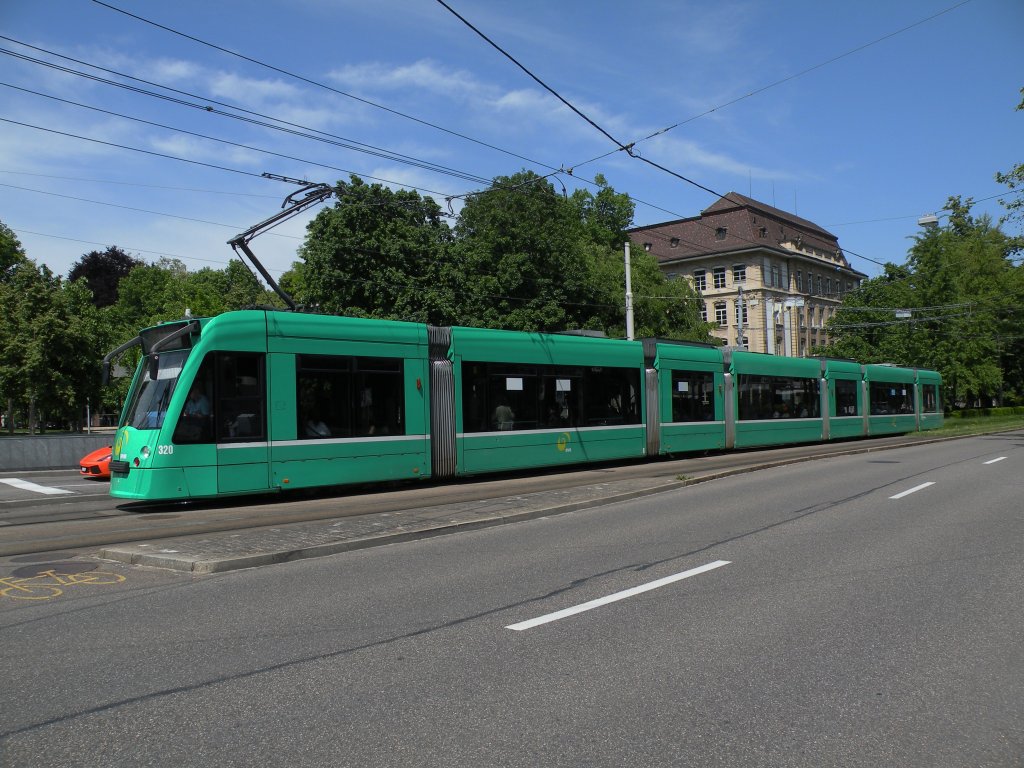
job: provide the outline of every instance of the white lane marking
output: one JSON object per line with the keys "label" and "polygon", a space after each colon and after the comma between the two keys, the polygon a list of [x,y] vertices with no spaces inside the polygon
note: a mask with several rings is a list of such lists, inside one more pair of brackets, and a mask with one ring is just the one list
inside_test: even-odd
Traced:
{"label": "white lane marking", "polygon": [[727,565],[731,562],[719,560],[684,572],[679,573],[636,587],[622,591],[575,606],[522,622],[506,626],[510,630],[520,631],[558,620],[614,602],[665,586],[672,583]]}
{"label": "white lane marking", "polygon": [[984,462],[985,465],[990,465],[999,462],[1008,458],[1009,457],[1003,456],[991,460],[989,461]]}
{"label": "white lane marking", "polygon": [[935,484],[934,482],[926,482],[890,497],[890,499],[899,499],[924,489]]}
{"label": "white lane marking", "polygon": [[1,482],[20,489],[48,495],[70,494],[75,493],[72,491],[40,485],[16,478],[0,478]]}

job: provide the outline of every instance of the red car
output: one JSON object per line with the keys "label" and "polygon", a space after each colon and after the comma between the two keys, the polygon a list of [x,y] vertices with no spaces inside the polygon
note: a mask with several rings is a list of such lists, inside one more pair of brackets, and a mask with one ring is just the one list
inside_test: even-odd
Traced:
{"label": "red car", "polygon": [[80,475],[97,479],[110,479],[110,464],[112,452],[112,446],[105,446],[94,451],[88,454],[80,460]]}

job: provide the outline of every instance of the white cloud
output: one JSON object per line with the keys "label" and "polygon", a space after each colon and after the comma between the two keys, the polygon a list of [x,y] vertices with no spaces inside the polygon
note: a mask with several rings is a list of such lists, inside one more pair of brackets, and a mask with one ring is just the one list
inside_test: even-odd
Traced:
{"label": "white cloud", "polygon": [[725,153],[710,150],[695,141],[677,138],[670,135],[662,135],[638,146],[638,151],[682,174],[687,176],[687,170],[694,167],[735,176],[777,180],[791,180],[798,177],[790,171],[767,168],[735,158]]}
{"label": "white cloud", "polygon": [[260,79],[243,77],[233,73],[221,71],[208,76],[207,83],[213,95],[239,103],[260,104],[270,102],[295,99],[300,96],[300,89],[279,79]]}
{"label": "white cloud", "polygon": [[327,74],[330,79],[345,87],[366,91],[415,89],[426,90],[453,98],[477,98],[494,91],[493,87],[486,85],[473,75],[465,70],[446,68],[430,60],[421,60],[408,65],[388,66],[382,63],[370,63],[348,66],[333,70]]}
{"label": "white cloud", "polygon": [[233,147],[181,134],[175,134],[168,137],[151,137],[148,144],[156,151],[191,160],[221,164],[255,167],[264,162],[262,154],[239,147]]}

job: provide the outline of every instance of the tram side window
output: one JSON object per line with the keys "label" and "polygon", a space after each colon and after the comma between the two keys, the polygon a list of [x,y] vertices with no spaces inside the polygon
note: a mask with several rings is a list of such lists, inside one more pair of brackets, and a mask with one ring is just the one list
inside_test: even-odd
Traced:
{"label": "tram side window", "polygon": [[541,378],[541,389],[539,394],[541,427],[572,427],[579,426],[579,419],[583,410],[582,399],[582,372],[575,367],[544,372]]}
{"label": "tram side window", "polygon": [[838,379],[835,382],[835,412],[837,416],[855,416],[859,415],[857,399],[857,395],[859,384],[856,380]]}
{"label": "tram side window", "polygon": [[216,353],[209,353],[203,360],[196,375],[189,388],[189,393],[178,420],[173,437],[173,442],[177,444],[199,444],[214,442],[214,420],[212,403],[214,403],[214,378],[216,357]]}
{"label": "tram side window", "polygon": [[933,384],[922,384],[922,411],[926,413],[938,413],[940,409],[938,393],[938,386]]}
{"label": "tram side window", "polygon": [[715,417],[714,376],[712,372],[704,372],[673,370],[671,374],[672,400],[672,422],[714,421]]}
{"label": "tram side window", "polygon": [[299,355],[297,359],[297,434],[300,439],[315,439],[361,437],[405,434],[404,418],[404,372],[402,359],[312,355]]}
{"label": "tram side window", "polygon": [[493,363],[465,361],[462,366],[463,428],[467,433],[640,423],[639,371],[633,369]]}
{"label": "tram side window", "polygon": [[215,414],[218,441],[266,440],[265,418],[264,354],[223,352],[218,354]]}
{"label": "tram side window", "polygon": [[586,414],[585,426],[600,426],[640,424],[641,418],[639,371],[635,369],[590,367],[585,370],[585,385],[584,406]]}
{"label": "tram side window", "polygon": [[759,420],[781,418],[820,418],[820,401],[818,393],[818,379],[811,379],[760,375],[740,374],[738,378],[738,416],[740,420]]}
{"label": "tram side window", "polygon": [[487,379],[487,399],[489,407],[490,428],[499,431],[534,429],[539,426],[539,402],[540,396],[539,379],[535,370],[529,371],[511,368],[504,370],[497,368]]}
{"label": "tram side window", "polygon": [[906,383],[890,382],[871,382],[869,389],[870,407],[870,415],[914,414],[914,407],[913,386]]}

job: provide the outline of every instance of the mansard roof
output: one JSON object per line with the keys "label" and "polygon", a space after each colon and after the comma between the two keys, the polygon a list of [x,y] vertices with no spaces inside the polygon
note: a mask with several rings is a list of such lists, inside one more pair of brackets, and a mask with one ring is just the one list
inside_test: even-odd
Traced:
{"label": "mansard roof", "polygon": [[[773,251],[784,257],[805,256],[809,258],[820,258],[811,254],[816,251],[838,257],[843,268],[854,272],[843,254],[837,236],[811,221],[731,191],[702,211],[699,216],[635,228],[628,232],[634,245],[650,244],[649,251],[663,264],[697,257],[729,254],[757,249]],[[803,255],[792,246],[809,251]]]}

